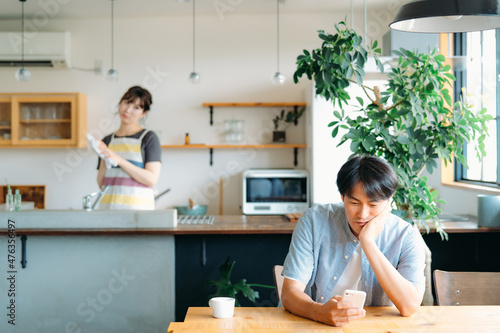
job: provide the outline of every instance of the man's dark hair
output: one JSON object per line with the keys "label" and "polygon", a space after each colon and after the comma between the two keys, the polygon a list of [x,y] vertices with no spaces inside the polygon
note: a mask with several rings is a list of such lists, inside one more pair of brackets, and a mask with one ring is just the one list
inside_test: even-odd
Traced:
{"label": "man's dark hair", "polygon": [[360,182],[362,183],[367,197],[374,201],[388,200],[395,192],[398,186],[397,176],[391,166],[382,158],[371,156],[355,156],[347,161],[341,168],[337,176],[337,184],[340,195],[350,197],[356,185]]}

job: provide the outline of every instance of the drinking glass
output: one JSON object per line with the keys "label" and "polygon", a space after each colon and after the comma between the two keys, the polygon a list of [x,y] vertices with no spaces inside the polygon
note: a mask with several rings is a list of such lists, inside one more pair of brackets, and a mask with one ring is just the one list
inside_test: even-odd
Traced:
{"label": "drinking glass", "polygon": [[21,108],[21,118],[24,120],[30,120],[31,116],[31,111],[29,106],[27,105],[22,105]]}

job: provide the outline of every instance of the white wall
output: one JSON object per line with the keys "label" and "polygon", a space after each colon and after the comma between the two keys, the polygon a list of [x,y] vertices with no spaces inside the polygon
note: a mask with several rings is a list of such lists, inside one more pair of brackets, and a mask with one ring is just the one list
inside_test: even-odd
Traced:
{"label": "white wall", "polygon": [[[315,129],[312,133],[311,165],[312,173],[312,202],[318,204],[322,204],[342,201],[336,184],[337,178],[337,174],[342,166],[348,159],[352,153],[350,149],[350,141],[338,146],[347,130],[340,128],[336,138],[331,138],[332,128],[326,126],[331,122],[338,119],[333,114],[333,110],[341,110],[337,107],[333,107],[331,101],[326,101],[323,97],[317,96],[312,100],[310,113],[312,126]],[[355,97],[357,96],[365,99],[365,106],[369,101],[360,86],[353,84],[347,89],[351,97],[352,105],[346,105],[343,110],[347,113],[356,111],[358,103]],[[364,85],[371,87],[377,86],[382,87],[386,81],[378,80],[365,80]]]}
{"label": "white wall", "polygon": [[[152,109],[146,123],[147,128],[161,131],[162,144],[182,144],[186,132],[190,133],[192,143],[222,144],[223,120],[233,118],[245,120],[245,139],[248,143],[270,141],[271,118],[281,109],[216,109],[214,116],[215,124],[210,128],[208,109],[201,106],[203,102],[255,102],[304,101],[308,81],[295,85],[292,80],[296,58],[303,50],[318,47],[320,43],[316,31],[322,29],[333,31],[333,24],[344,18],[345,13],[297,14],[282,15],[280,19],[281,29],[281,70],[289,80],[284,86],[273,86],[269,79],[276,70],[276,23],[274,15],[247,15],[235,12],[227,12],[222,19],[217,15],[197,17],[196,70],[201,74],[202,82],[196,86],[189,84],[187,78],[192,69],[192,16],[155,18],[115,18],[115,67],[119,72],[119,82],[111,82],[91,72],[32,68],[32,79],[28,82],[17,82],[14,78],[15,69],[0,69],[0,92],[82,92],[88,97],[88,131],[102,137],[117,128],[120,119],[115,115],[117,101],[130,86],[137,84],[147,87],[153,94]],[[173,189],[156,203],[159,208],[188,204],[188,197],[208,202],[210,214],[217,214],[219,205],[219,178],[224,176],[224,214],[238,214],[241,197],[240,173],[247,168],[293,168],[293,149],[259,150],[214,150],[214,165],[210,168],[208,150],[163,150],[163,164],[160,179],[156,187],[160,191],[169,187]],[[97,158],[90,150],[62,149],[1,149],[0,154],[0,170],[1,184],[7,178],[10,184],[45,184],[47,188],[46,209],[81,209],[81,197],[98,189],[95,179]],[[70,31],[72,40],[72,63],[74,67],[92,68],[96,60],[103,60],[110,66],[110,19],[52,19],[38,27],[43,31]],[[304,142],[304,119],[300,119],[298,127],[289,127],[288,142]],[[19,31],[19,21],[1,20],[0,31]],[[304,149],[299,151],[299,162],[297,168],[306,168]],[[59,163],[68,166],[70,171],[62,174],[53,167]]]}

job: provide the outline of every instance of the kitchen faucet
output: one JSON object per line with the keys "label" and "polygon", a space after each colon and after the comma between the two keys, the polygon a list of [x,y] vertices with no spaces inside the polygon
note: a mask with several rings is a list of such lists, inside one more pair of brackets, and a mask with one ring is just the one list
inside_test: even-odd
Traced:
{"label": "kitchen faucet", "polygon": [[[106,185],[101,191],[92,193],[83,197],[83,209],[89,211],[94,210],[97,205],[99,203],[110,186]],[[97,197],[93,203],[92,204],[92,200],[92,199],[97,196]]]}

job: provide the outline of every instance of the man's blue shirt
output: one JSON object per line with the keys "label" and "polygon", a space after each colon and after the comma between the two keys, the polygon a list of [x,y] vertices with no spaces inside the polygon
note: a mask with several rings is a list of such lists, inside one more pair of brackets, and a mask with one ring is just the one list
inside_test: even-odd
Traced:
{"label": "man's blue shirt", "polygon": [[[353,254],[355,249],[359,242],[352,232],[347,221],[343,203],[314,206],[303,213],[294,230],[289,251],[284,263],[283,276],[306,284],[305,292],[316,302],[325,303],[328,299],[334,287],[341,276]],[[425,266],[425,244],[419,232],[407,222],[390,213],[383,230],[377,238],[376,243],[380,250],[401,275],[415,285],[423,293],[425,286],[424,270]],[[364,252],[362,252],[362,266],[361,289],[367,293],[365,306],[389,306],[394,305],[385,293],[377,279]]]}

